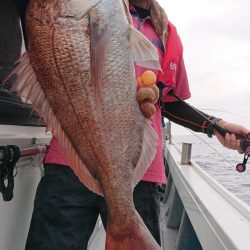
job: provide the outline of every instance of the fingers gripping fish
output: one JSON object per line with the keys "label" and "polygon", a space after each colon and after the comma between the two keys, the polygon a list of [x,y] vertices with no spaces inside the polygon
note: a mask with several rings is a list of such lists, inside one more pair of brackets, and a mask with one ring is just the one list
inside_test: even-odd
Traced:
{"label": "fingers gripping fish", "polygon": [[21,57],[20,62],[15,71],[19,76],[12,90],[32,102],[34,110],[38,111],[43,118],[49,130],[56,136],[70,163],[71,167],[82,183],[94,192],[104,196],[108,209],[108,220],[106,242],[106,249],[160,249],[136,211],[133,202],[133,189],[140,180],[155,157],[158,138],[148,119],[143,116],[136,100],[136,85],[134,69],[134,62],[143,66],[160,69],[157,52],[152,44],[140,33],[133,28],[129,14],[127,1],[117,0],[30,0],[26,15],[27,38],[28,44],[27,52]]}

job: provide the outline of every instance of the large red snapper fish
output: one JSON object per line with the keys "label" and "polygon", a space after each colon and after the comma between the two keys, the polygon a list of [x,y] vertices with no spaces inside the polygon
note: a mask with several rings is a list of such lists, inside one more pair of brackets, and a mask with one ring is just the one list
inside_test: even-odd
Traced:
{"label": "large red snapper fish", "polygon": [[106,249],[120,250],[125,249],[151,250],[160,248],[148,230],[135,209],[133,202],[133,189],[140,180],[155,157],[158,138],[149,120],[143,116],[136,100],[136,85],[134,69],[134,63],[159,70],[158,54],[153,45],[140,33],[133,27],[128,9],[128,2],[120,0],[30,0],[26,14],[27,39],[28,43],[27,52],[21,57],[20,63],[14,72],[19,74],[18,79],[12,89],[32,103],[34,109],[38,111],[48,127],[57,138],[68,159],[73,170],[83,184],[93,191],[104,196],[108,209],[108,218],[106,242]]}

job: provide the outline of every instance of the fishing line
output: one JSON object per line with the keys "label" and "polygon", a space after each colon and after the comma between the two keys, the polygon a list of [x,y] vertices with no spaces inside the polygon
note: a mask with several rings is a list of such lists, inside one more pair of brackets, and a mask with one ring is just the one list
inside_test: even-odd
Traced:
{"label": "fishing line", "polygon": [[247,117],[241,114],[239,114],[232,112],[223,110],[213,109],[202,108],[198,108],[199,110],[204,111],[211,111],[225,113],[234,115],[242,118],[247,119]]}

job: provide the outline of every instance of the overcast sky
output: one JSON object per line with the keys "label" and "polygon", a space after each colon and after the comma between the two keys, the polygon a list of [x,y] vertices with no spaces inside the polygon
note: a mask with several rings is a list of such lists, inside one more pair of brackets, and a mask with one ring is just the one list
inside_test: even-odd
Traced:
{"label": "overcast sky", "polygon": [[171,0],[158,0],[166,11],[170,21],[174,23],[181,38],[184,48],[184,58],[189,80],[192,96],[188,102],[198,108],[207,109],[221,110],[238,114],[236,115],[221,112],[205,111],[206,112],[236,123],[240,123],[250,128],[250,58],[250,0],[243,0],[239,1],[233,0]]}

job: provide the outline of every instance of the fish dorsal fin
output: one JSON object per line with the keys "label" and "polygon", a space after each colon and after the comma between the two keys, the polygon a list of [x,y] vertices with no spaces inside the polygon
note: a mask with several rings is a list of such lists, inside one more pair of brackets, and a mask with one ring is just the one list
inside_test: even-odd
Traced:
{"label": "fish dorsal fin", "polygon": [[143,141],[141,153],[139,157],[139,159],[136,166],[132,185],[133,185],[134,188],[142,178],[148,168],[151,164],[154,159],[157,152],[157,144],[158,136],[156,132],[152,126],[151,122],[149,119],[145,119],[145,124],[144,128]]}
{"label": "fish dorsal fin", "polygon": [[130,40],[132,51],[133,58],[136,64],[143,67],[158,70],[162,70],[160,65],[158,52],[154,45],[140,32],[137,30],[131,25],[129,25],[130,29]]}
{"label": "fish dorsal fin", "polygon": [[27,52],[21,57],[18,65],[11,74],[11,75],[7,77],[3,83],[3,85],[14,75],[12,74],[17,74],[18,76],[15,83],[12,88],[10,92],[17,92],[17,95],[25,98],[27,103],[29,100],[32,104],[34,110],[38,112],[39,116],[43,118],[46,124],[47,128],[57,139],[60,145],[64,152],[66,157],[69,162],[72,169],[81,182],[85,185],[91,190],[96,193],[102,195],[102,192],[99,183],[91,174],[87,168],[78,156],[76,151],[69,139],[67,135],[63,130],[46,97],[44,92],[41,87],[37,79],[34,71],[30,63],[30,60]]}

